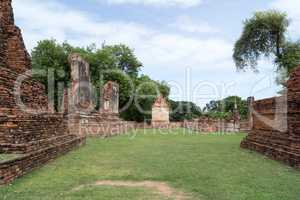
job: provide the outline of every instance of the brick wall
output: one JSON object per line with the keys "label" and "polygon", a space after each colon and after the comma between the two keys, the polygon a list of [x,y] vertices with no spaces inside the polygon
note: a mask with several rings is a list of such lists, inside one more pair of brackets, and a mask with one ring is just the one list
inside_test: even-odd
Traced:
{"label": "brick wall", "polygon": [[[20,77],[20,75],[10,69],[7,69],[3,67],[0,67],[0,115],[7,114],[11,115],[15,115],[18,113],[24,113],[20,110],[21,106],[17,106],[19,97],[21,101],[26,107],[26,108],[32,111],[33,110],[40,112],[46,112],[48,109],[48,99],[45,90],[45,86],[38,82],[33,80],[30,76],[26,75]],[[20,83],[20,88],[16,81],[19,78],[25,79]],[[20,89],[19,92],[15,93],[19,87]]]}
{"label": "brick wall", "polygon": [[257,101],[254,102],[251,111],[253,122],[253,127],[248,136],[241,142],[241,147],[257,151],[270,157],[276,160],[282,161],[292,166],[300,167],[300,68],[298,67],[291,75],[291,77],[287,83],[287,94],[280,97],[276,97]]}
{"label": "brick wall", "polygon": [[2,61],[3,66],[12,70],[18,73],[24,73],[26,70],[31,69],[31,64],[30,57],[25,47],[21,32],[19,28],[15,26],[14,22],[13,11],[11,4],[11,0],[2,0],[0,3],[0,19],[2,32],[0,37],[2,41]]}
{"label": "brick wall", "polygon": [[7,184],[13,181],[13,180],[30,172],[33,170],[42,166],[48,162],[68,152],[77,148],[85,143],[85,138],[74,138],[71,140],[65,141],[61,141],[53,144],[47,148],[43,148],[37,151],[33,151],[19,158],[6,162],[0,163],[0,184]]}
{"label": "brick wall", "polygon": [[120,119],[118,114],[108,113],[92,113],[88,114],[70,114],[66,116],[66,120],[69,128],[70,133],[75,134],[81,136],[104,137],[108,137],[118,135],[137,128],[137,122],[132,122],[124,121]]}
{"label": "brick wall", "polygon": [[251,126],[249,120],[244,120],[240,122],[240,131],[243,132],[249,132],[251,130]]}
{"label": "brick wall", "polygon": [[[63,114],[54,114],[52,109],[48,107],[48,99],[43,85],[33,80],[30,74],[22,75],[29,69],[31,69],[31,63],[29,55],[26,50],[24,44],[20,29],[14,25],[14,20],[11,3],[11,0],[1,0],[0,3],[0,46],[0,141],[0,153],[12,153],[25,154],[21,158],[8,162],[0,163],[0,184],[5,184],[24,174],[69,151],[85,143],[85,136],[76,135],[70,132]],[[18,84],[15,82],[20,78],[24,80],[21,82],[19,92],[15,93]],[[24,110],[20,105],[21,101],[28,110]],[[31,111],[35,111],[34,115]],[[18,96],[20,101],[18,103]]]}
{"label": "brick wall", "polygon": [[216,132],[239,132],[240,130],[240,128],[239,123],[235,123],[234,120],[217,120],[209,118],[202,118],[192,121],[186,121],[183,126],[186,128],[201,132],[207,132],[205,133]]}

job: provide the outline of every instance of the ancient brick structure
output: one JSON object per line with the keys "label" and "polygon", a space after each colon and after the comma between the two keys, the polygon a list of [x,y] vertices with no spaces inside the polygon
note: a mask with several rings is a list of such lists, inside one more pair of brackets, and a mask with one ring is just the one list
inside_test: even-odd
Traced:
{"label": "ancient brick structure", "polygon": [[[30,74],[24,74],[27,70],[31,70],[31,64],[29,55],[25,48],[23,40],[20,29],[14,25],[14,20],[11,3],[11,0],[2,0],[0,3],[0,115],[4,113],[16,114],[17,110],[16,105],[18,103],[16,100],[20,99],[20,102],[24,103],[27,108],[31,109],[47,110],[47,98],[44,96],[39,96],[45,93],[44,86],[31,79]],[[19,89],[18,88],[16,83],[18,76],[20,80],[20,95],[15,96],[14,91]],[[22,72],[23,77],[19,77]]]}
{"label": "ancient brick structure", "polygon": [[170,109],[168,104],[165,98],[161,96],[157,98],[152,107],[152,122],[151,120],[152,126],[156,126],[160,127],[163,125],[168,125],[170,121],[169,119],[169,115]]}
{"label": "ancient brick structure", "polygon": [[18,73],[23,73],[27,70],[31,68],[31,63],[29,55],[25,48],[23,40],[20,29],[14,25],[14,20],[13,13],[11,4],[11,0],[1,0],[0,5],[0,30],[1,28],[0,35],[1,46],[0,55],[0,66],[10,69]]}
{"label": "ancient brick structure", "polygon": [[101,101],[100,112],[103,113],[111,113],[118,114],[119,112],[119,88],[118,84],[111,81],[108,81],[104,86],[101,93]]}
{"label": "ancient brick structure", "polygon": [[79,54],[75,53],[69,56],[69,62],[71,66],[71,73],[72,85],[71,92],[72,92],[69,98],[72,98],[70,102],[71,102],[70,112],[83,112],[87,113],[91,112],[94,108],[92,100],[92,89],[90,77],[90,72],[89,65]]}
{"label": "ancient brick structure", "polygon": [[240,129],[239,125],[237,125],[235,120],[220,120],[203,117],[201,118],[190,121],[186,121],[183,125],[184,128],[190,129],[201,132],[208,133],[214,132],[217,133],[239,132],[241,130]]}
{"label": "ancient brick structure", "polygon": [[47,148],[41,148],[36,151],[31,151],[28,153],[23,155],[18,158],[8,161],[0,163],[0,184],[7,184],[11,182],[18,177],[22,176],[28,173],[37,168],[41,167],[51,160],[52,160],[73,150],[85,143],[85,138],[79,138],[65,139],[57,138],[57,141],[51,141]]}
{"label": "ancient brick structure", "polygon": [[69,131],[78,136],[92,136],[107,137],[117,135],[125,132],[135,127],[135,123],[131,122],[126,122],[120,119],[119,114],[119,89],[118,84],[110,81],[104,85],[100,99],[100,111],[94,110],[95,106],[92,96],[93,96],[91,88],[89,67],[88,63],[77,54],[72,54],[70,58],[72,82],[72,88],[65,92],[64,102],[66,121],[68,123]]}
{"label": "ancient brick structure", "polygon": [[257,151],[277,160],[285,162],[293,166],[300,167],[300,93],[300,68],[298,67],[291,75],[289,80],[287,83],[287,95],[256,101],[252,103],[251,113],[253,122],[252,129],[247,137],[241,142],[241,147]]}
{"label": "ancient brick structure", "polygon": [[45,92],[45,87],[31,78],[31,74],[26,72],[31,69],[31,65],[29,56],[25,48],[20,29],[14,25],[14,19],[11,4],[11,0],[1,0],[0,5],[0,39],[1,43],[0,52],[0,153],[12,153],[23,154],[20,158],[0,164],[0,184],[8,183],[20,176],[71,150],[85,143],[85,137],[78,136],[69,132],[64,114],[53,114],[51,108],[49,111],[48,99]]}
{"label": "ancient brick structure", "polygon": [[251,128],[250,121],[248,120],[242,120],[244,121],[240,121],[240,131],[242,132],[246,132],[246,133],[250,131],[251,131],[251,130],[250,126]]}
{"label": "ancient brick structure", "polygon": [[[89,65],[79,54],[71,54],[69,60],[71,67],[72,87],[65,90],[63,102],[64,108],[61,113],[54,113],[51,105],[48,104],[45,87],[40,83],[33,80],[30,73],[24,73],[31,69],[31,64],[29,56],[25,48],[20,29],[14,25],[14,19],[10,0],[1,0],[0,5],[0,153],[11,153],[22,154],[19,158],[0,163],[0,184],[6,184],[38,167],[40,167],[49,161],[74,149],[85,143],[86,136],[97,136],[106,137],[116,135],[137,128],[187,128],[205,132],[226,131],[236,131],[235,123],[225,122],[220,123],[207,119],[202,119],[191,122],[180,123],[169,123],[169,106],[163,97],[158,98],[152,108],[152,125],[140,124],[122,121],[119,117],[119,88],[115,83],[109,82],[104,86],[100,111],[95,111],[94,107]],[[290,102],[288,124],[289,130],[290,148],[299,150],[297,139],[299,131],[299,102],[299,79],[291,79],[288,85],[290,89],[288,95]],[[249,139],[243,143],[249,148],[253,146]],[[294,76],[300,76],[298,71]],[[258,122],[254,118],[254,124]]]}

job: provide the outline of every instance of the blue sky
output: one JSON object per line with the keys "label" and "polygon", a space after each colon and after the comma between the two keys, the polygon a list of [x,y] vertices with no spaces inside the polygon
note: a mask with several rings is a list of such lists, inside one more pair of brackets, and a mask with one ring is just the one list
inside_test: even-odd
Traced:
{"label": "blue sky", "polygon": [[37,41],[44,39],[54,38],[61,42],[66,40],[74,45],[83,46],[94,43],[100,46],[104,41],[108,44],[124,43],[134,49],[138,58],[145,64],[141,72],[156,80],[166,80],[172,88],[171,98],[177,100],[186,100],[193,101],[202,106],[211,99],[219,99],[231,95],[238,95],[243,97],[254,96],[258,99],[274,96],[280,88],[274,83],[275,76],[272,61],[264,60],[258,64],[261,70],[258,75],[251,72],[237,73],[231,57],[234,43],[241,33],[243,20],[252,16],[255,11],[271,9],[279,9],[287,12],[292,21],[289,31],[289,37],[294,40],[300,39],[300,14],[299,10],[300,4],[299,0],[218,0],[87,0],[83,1],[75,0],[13,0],[15,11],[16,22],[23,31],[24,38],[26,45],[29,50],[35,46]]}

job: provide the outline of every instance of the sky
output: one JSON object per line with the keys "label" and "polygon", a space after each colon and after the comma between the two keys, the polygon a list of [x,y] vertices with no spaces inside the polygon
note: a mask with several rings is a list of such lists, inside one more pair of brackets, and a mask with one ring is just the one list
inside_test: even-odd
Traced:
{"label": "sky", "polygon": [[171,88],[170,98],[176,100],[192,101],[203,107],[209,101],[223,98],[232,95],[236,95],[246,98],[253,95],[257,99],[267,98],[276,95],[280,88],[274,81],[276,76],[273,61],[266,59],[259,62],[260,73],[246,72],[237,72],[232,57],[234,44],[241,34],[244,20],[252,16],[255,11],[261,11],[271,9],[276,9],[286,12],[291,20],[288,37],[293,40],[298,40],[300,36],[300,0],[294,0],[179,0],[50,0],[13,0],[16,23],[22,30],[27,49],[30,51],[40,40],[53,38],[60,42],[66,41],[77,46],[85,46],[94,43],[99,47],[104,43],[111,45],[123,43],[134,49],[135,53],[144,66],[140,73],[148,75],[155,80],[167,82]]}

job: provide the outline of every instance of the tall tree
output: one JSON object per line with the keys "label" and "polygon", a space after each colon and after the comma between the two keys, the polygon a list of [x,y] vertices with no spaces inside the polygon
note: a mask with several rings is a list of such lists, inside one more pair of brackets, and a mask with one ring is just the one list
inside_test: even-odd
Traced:
{"label": "tall tree", "polygon": [[244,70],[248,67],[255,71],[258,71],[257,66],[257,62],[262,56],[269,57],[275,56],[275,63],[277,63],[282,59],[282,55],[286,44],[286,35],[287,29],[289,25],[289,21],[286,14],[273,10],[269,11],[261,12],[257,12],[252,18],[248,19],[244,23],[244,27],[243,32],[239,40],[235,44],[233,57],[236,64],[236,67],[240,70]]}

